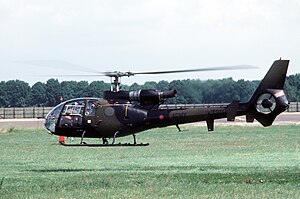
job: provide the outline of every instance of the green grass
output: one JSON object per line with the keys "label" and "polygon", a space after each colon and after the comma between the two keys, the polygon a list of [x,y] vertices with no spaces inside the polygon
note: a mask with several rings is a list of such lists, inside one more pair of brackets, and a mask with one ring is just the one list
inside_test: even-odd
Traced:
{"label": "green grass", "polygon": [[[143,132],[137,135],[138,142],[150,142],[150,146],[142,147],[93,148],[85,147],[65,147],[58,145],[58,137],[47,134],[44,129],[24,129],[12,128],[0,131],[0,198],[300,198],[300,131],[298,125],[283,125],[266,128],[255,126],[251,127],[229,126],[217,126],[215,132],[207,132],[205,127],[182,126],[188,131],[177,132],[176,127],[170,127]],[[131,142],[132,136],[118,139],[123,142]]]}

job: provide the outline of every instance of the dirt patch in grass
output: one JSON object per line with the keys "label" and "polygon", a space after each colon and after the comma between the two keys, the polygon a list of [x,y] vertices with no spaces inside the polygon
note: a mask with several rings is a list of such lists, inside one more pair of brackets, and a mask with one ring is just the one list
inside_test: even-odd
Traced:
{"label": "dirt patch in grass", "polygon": [[247,146],[248,144],[244,142],[224,142],[226,143],[222,143],[219,145],[228,146]]}
{"label": "dirt patch in grass", "polygon": [[9,127],[5,128],[0,128],[0,134],[4,134],[11,133],[15,132],[16,128],[14,127]]}

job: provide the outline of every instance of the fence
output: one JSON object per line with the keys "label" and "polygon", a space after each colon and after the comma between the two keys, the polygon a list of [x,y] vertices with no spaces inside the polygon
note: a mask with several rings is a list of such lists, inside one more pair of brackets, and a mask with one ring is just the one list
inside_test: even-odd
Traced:
{"label": "fence", "polygon": [[300,102],[290,102],[289,106],[289,110],[288,108],[287,112],[300,112]]}
{"label": "fence", "polygon": [[[25,108],[0,108],[0,119],[5,119],[24,118],[44,118],[48,112],[53,108],[51,107],[27,107]],[[187,107],[185,108],[192,107],[205,107],[222,106],[226,106],[229,104],[169,104],[167,105],[162,105],[161,108],[172,108]],[[289,108],[286,112],[300,112],[300,102],[290,102]]]}
{"label": "fence", "polygon": [[25,107],[23,108],[0,108],[0,119],[6,119],[23,118],[44,118],[48,112],[53,108],[51,107]]}

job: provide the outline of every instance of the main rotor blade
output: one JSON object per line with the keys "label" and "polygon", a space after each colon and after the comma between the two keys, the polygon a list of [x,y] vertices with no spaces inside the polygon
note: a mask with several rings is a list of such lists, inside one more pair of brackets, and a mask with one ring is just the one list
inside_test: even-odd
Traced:
{"label": "main rotor blade", "polygon": [[30,60],[28,61],[17,61],[16,63],[31,65],[39,66],[43,67],[52,68],[62,69],[75,71],[82,72],[100,73],[102,73],[98,71],[87,67],[71,63],[61,60]]}
{"label": "main rotor blade", "polygon": [[40,77],[40,76],[43,77],[49,77],[53,76],[58,77],[95,77],[108,76],[103,74],[96,75],[98,74],[76,74],[72,75],[74,74],[66,75],[62,75],[58,74],[60,75],[52,74],[49,74],[45,75],[34,75]]}
{"label": "main rotor blade", "polygon": [[235,65],[233,66],[226,66],[210,67],[204,68],[192,69],[178,70],[162,71],[158,71],[140,72],[132,72],[133,75],[146,74],[160,74],[177,73],[194,72],[214,71],[225,70],[233,70],[246,69],[250,69],[257,68],[259,67],[248,65]]}
{"label": "main rotor blade", "polygon": [[136,75],[154,75],[163,74],[178,73],[199,72],[212,71],[229,70],[233,70],[248,69],[259,68],[254,66],[248,65],[244,65],[222,66],[213,67],[199,68],[194,69],[174,70],[153,71],[139,72],[129,72],[131,71],[125,72],[117,71],[103,72],[83,66],[82,66],[64,61],[60,60],[32,60],[30,61],[20,61],[16,63],[33,65],[51,68],[63,69],[71,71],[79,71],[87,73],[92,73],[94,74],[86,75],[83,74],[79,75],[54,75],[57,76],[75,76],[73,77],[80,76],[85,77],[105,76],[117,78],[126,76],[128,77]]}

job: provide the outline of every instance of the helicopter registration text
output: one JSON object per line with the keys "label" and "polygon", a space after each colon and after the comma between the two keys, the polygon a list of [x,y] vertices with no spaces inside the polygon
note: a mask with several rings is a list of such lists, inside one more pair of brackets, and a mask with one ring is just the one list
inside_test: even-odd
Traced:
{"label": "helicopter registration text", "polygon": [[178,113],[174,113],[173,112],[172,117],[183,117],[187,116],[187,113],[185,112],[176,112]]}

